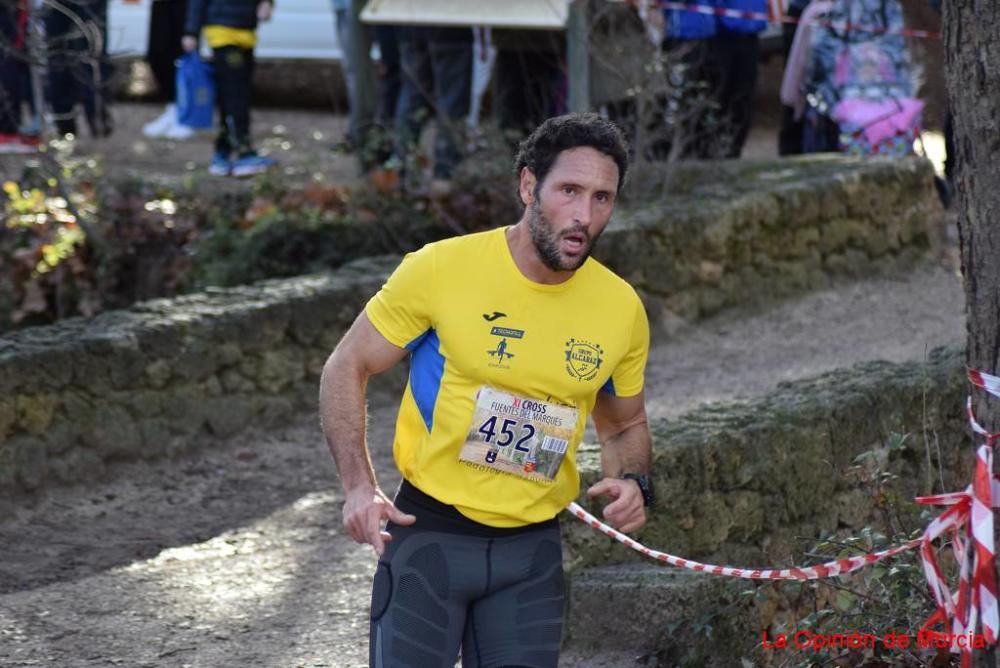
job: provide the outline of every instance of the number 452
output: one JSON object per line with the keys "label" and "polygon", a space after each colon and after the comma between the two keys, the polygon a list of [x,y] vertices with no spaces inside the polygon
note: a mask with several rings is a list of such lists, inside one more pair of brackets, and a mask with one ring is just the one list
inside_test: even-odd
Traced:
{"label": "number 452", "polygon": [[483,439],[487,444],[491,443],[496,439],[495,445],[502,448],[510,445],[518,435],[512,430],[520,425],[521,431],[520,436],[514,445],[515,450],[526,453],[530,453],[530,449],[522,446],[535,435],[536,429],[529,423],[521,423],[512,419],[503,419],[498,436],[497,429],[498,416],[491,416],[479,427],[478,432],[483,435]]}

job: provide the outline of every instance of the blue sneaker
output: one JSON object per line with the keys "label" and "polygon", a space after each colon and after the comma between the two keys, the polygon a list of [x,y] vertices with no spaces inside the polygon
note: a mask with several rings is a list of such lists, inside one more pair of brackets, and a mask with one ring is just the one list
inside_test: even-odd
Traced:
{"label": "blue sneaker", "polygon": [[232,164],[232,175],[238,177],[245,177],[265,172],[278,163],[272,158],[258,155],[254,153],[236,159]]}
{"label": "blue sneaker", "polygon": [[213,157],[208,168],[208,172],[213,175],[220,176],[228,176],[232,173],[233,167],[232,161],[225,155],[221,153],[216,153]]}

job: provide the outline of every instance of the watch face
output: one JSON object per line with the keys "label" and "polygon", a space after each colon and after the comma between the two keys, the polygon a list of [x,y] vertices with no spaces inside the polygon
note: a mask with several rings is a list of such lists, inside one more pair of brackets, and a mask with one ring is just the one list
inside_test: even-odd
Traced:
{"label": "watch face", "polygon": [[638,481],[643,495],[645,506],[651,506],[654,501],[654,495],[651,483],[647,477],[644,476]]}

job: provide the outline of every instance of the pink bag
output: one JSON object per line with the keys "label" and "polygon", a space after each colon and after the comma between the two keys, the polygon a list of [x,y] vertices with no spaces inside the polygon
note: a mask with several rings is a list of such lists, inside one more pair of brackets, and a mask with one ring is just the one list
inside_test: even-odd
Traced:
{"label": "pink bag", "polygon": [[889,153],[893,154],[908,153],[912,151],[912,144],[920,130],[921,113],[925,103],[919,99],[907,98],[899,100],[885,99],[878,102],[856,98],[847,98],[838,103],[832,110],[832,117],[841,127],[841,149],[848,153],[879,154]]}

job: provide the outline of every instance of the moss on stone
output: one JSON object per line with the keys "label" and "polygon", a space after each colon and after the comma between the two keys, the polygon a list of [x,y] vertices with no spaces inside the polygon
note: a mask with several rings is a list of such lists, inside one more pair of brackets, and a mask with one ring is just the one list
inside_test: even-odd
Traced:
{"label": "moss on stone", "polygon": [[[774,392],[753,403],[707,405],[676,420],[657,420],[651,426],[654,442],[653,477],[660,501],[641,537],[647,544],[687,557],[729,560],[736,545],[740,556],[774,557],[773,544],[788,544],[802,526],[831,531],[841,525],[852,526],[878,518],[875,506],[862,504],[866,487],[850,474],[858,455],[883,448],[891,433],[923,433],[925,428],[938,436],[945,461],[941,462],[947,485],[965,486],[971,463],[958,454],[967,450],[965,423],[961,410],[964,366],[962,351],[944,349],[933,352],[927,363],[894,364],[874,362],[781,386]],[[929,487],[937,477],[928,475],[923,443],[914,438],[909,448],[886,461],[886,469],[900,475],[902,497],[943,490]],[[622,558],[622,550],[593,549],[589,528],[572,522],[564,528],[569,563],[580,567]],[[577,459],[584,489],[601,477],[600,462],[593,449],[585,448]],[[595,502],[581,496],[577,502],[600,513]]]}

